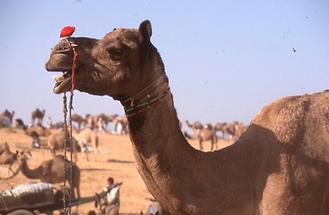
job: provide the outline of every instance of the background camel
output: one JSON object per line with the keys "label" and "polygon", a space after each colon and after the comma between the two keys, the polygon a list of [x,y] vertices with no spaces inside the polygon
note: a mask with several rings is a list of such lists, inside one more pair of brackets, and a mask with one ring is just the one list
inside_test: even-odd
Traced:
{"label": "background camel", "polygon": [[23,120],[19,118],[15,120],[16,124],[15,122],[15,128],[22,129],[27,129],[27,126],[25,125]]}
{"label": "background camel", "polygon": [[97,132],[89,128],[86,128],[84,129],[77,133],[78,132],[73,132],[73,135],[78,144],[80,149],[81,149],[81,152],[84,152],[86,156],[86,159],[89,160],[89,158],[88,154],[90,151],[90,146],[92,150],[96,154],[100,151],[98,150],[99,140]]}
{"label": "background camel", "polygon": [[[66,138],[65,137],[65,133],[63,130],[59,130],[59,131],[54,132],[48,137],[47,144],[50,149],[51,152],[54,157],[56,156],[56,151],[63,151],[64,149],[65,143],[66,141],[67,150],[69,150],[70,144],[70,137],[68,132]],[[77,154],[75,154],[79,151],[81,151],[81,149],[78,145],[74,137],[72,140],[73,142],[73,146],[72,151],[73,149],[74,157],[75,161],[77,161]]]}
{"label": "background camel", "polygon": [[241,122],[235,121],[232,123],[222,122],[224,123],[219,122],[215,124],[215,129],[217,132],[221,132],[221,137],[227,139],[232,139],[236,140],[241,136],[243,132],[245,132],[247,127]]}
{"label": "background camel", "polygon": [[[76,44],[79,56],[77,61],[78,69],[76,73],[75,86],[77,90],[95,95],[108,95],[121,102],[128,117],[130,136],[138,170],[149,190],[167,213],[178,215],[183,214],[248,214],[252,215],[263,214],[327,214],[329,210],[329,140],[328,136],[329,120],[329,92],[323,92],[310,95],[287,97],[273,102],[260,111],[252,121],[246,132],[232,146],[213,152],[203,152],[196,150],[189,145],[181,132],[163,63],[158,52],[151,42],[152,29],[150,21],[145,21],[140,24],[139,29],[130,29],[118,28],[107,34],[100,40],[88,38],[68,38],[70,42]],[[72,60],[72,51],[66,40],[62,40],[52,50],[45,68],[49,71],[70,71]],[[58,94],[70,90],[71,76],[69,74],[58,79],[53,90]],[[63,47],[69,51],[62,51]]]}
{"label": "background camel", "polygon": [[198,121],[196,121],[192,124],[190,124],[188,120],[184,121],[186,122],[187,126],[191,128],[192,130],[192,135],[190,135],[186,132],[185,131],[185,136],[188,138],[193,139],[197,139],[199,143],[199,149],[202,150],[203,150],[203,142],[206,141],[210,141],[211,143],[211,151],[215,149],[217,149],[218,146],[217,145],[218,141],[215,128],[209,123],[205,124],[205,126],[204,126]]}
{"label": "background camel", "polygon": [[2,144],[0,144],[0,164],[8,164],[10,165],[14,163],[15,162],[18,155],[18,151],[14,152],[16,153],[11,152],[11,151],[8,144],[6,143]]}
{"label": "background camel", "polygon": [[127,134],[129,133],[128,122],[127,118],[124,116],[116,116],[113,121],[114,125],[114,131],[112,132],[113,134],[122,135]]}
{"label": "background camel", "polygon": [[1,144],[0,145],[0,155],[9,148],[8,144],[6,142]]}
{"label": "background camel", "polygon": [[39,125],[34,126],[30,127],[24,129],[24,126],[23,128],[26,134],[30,136],[34,136],[32,135],[36,134],[41,137],[46,137],[50,135],[51,133],[51,131],[45,127],[39,124]]}
{"label": "background camel", "polygon": [[14,116],[15,112],[16,111],[13,111],[11,112],[6,109],[4,112],[0,113],[0,127],[8,127],[12,126]]}
{"label": "background camel", "polygon": [[[46,160],[42,162],[39,166],[33,169],[29,168],[27,161],[30,157],[25,153],[19,158],[20,166],[19,170],[20,170],[24,176],[30,179],[38,179],[43,182],[52,183],[60,183],[64,182],[65,178],[64,167],[64,163],[67,171],[66,180],[70,183],[69,177],[70,169],[70,162],[63,157],[62,155],[58,155],[52,159]],[[72,165],[72,184],[69,184],[72,190],[72,197],[76,197],[80,198],[80,169],[74,162]]]}
{"label": "background camel", "polygon": [[98,123],[98,130],[101,131],[107,131],[107,127],[109,123],[114,121],[116,117],[116,115],[109,115],[102,113],[98,115],[97,114],[98,121],[97,119]]}
{"label": "background camel", "polygon": [[82,125],[86,123],[86,121],[83,117],[78,114],[74,113],[76,114],[72,114],[71,118],[73,123],[74,121],[77,125],[78,130],[80,130]]}
{"label": "background camel", "polygon": [[42,111],[38,108],[36,108],[33,112],[32,110],[31,117],[31,121],[32,125],[38,124],[42,125],[43,117],[44,119],[45,113],[47,111],[43,110]]}

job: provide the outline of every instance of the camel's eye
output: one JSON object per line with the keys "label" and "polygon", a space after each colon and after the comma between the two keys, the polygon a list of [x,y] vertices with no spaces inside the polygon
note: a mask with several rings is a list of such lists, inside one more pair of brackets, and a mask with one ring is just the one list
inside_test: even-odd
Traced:
{"label": "camel's eye", "polygon": [[122,58],[124,51],[123,53],[123,49],[117,48],[113,48],[115,47],[107,49],[108,53],[109,53],[110,57],[113,61],[117,61],[121,60],[121,56]]}

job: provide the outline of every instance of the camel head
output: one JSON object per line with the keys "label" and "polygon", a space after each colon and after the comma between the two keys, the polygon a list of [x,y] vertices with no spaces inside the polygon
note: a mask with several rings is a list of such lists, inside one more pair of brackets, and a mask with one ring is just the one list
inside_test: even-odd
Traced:
{"label": "camel head", "polygon": [[7,142],[3,143],[5,144],[0,144],[0,154],[2,154],[2,152],[9,150],[9,146]]}
{"label": "camel head", "polygon": [[156,50],[150,42],[151,33],[151,22],[146,20],[140,24],[139,29],[132,29],[118,28],[107,34],[101,39],[96,39],[81,37],[71,37],[61,40],[52,50],[48,61],[45,66],[47,71],[54,72],[62,72],[63,75],[55,77],[55,82],[54,93],[59,94],[71,90],[72,69],[74,49],[78,55],[76,61],[76,72],[74,82],[75,89],[95,95],[109,95],[116,99],[129,97],[137,92],[144,87],[157,74],[148,74],[147,64],[150,60],[150,51]]}
{"label": "camel head", "polygon": [[24,162],[32,158],[32,154],[30,150],[26,149],[22,150],[18,150],[16,151],[17,157],[18,158],[20,162]]}

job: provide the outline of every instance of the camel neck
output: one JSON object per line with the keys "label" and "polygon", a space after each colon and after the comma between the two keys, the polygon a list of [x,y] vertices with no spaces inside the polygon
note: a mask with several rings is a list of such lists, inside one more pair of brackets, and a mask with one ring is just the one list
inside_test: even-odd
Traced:
{"label": "camel neck", "polygon": [[[212,214],[206,207],[208,199],[216,198],[221,200],[225,199],[225,193],[216,193],[214,187],[229,188],[235,189],[233,183],[225,178],[232,176],[232,172],[246,172],[240,170],[240,168],[234,160],[236,157],[240,157],[241,152],[235,147],[231,147],[230,149],[207,153],[196,150],[188,143],[181,131],[171,92],[168,89],[168,93],[145,110],[138,113],[133,116],[128,117],[130,138],[133,144],[133,151],[137,164],[137,168],[142,178],[153,196],[172,213],[179,214],[175,208],[180,207],[183,214],[198,214],[195,210],[199,207],[203,208],[201,214]],[[152,69],[155,78],[164,73],[164,69],[158,64],[162,60],[154,58],[153,65],[148,65],[148,69]],[[152,95],[157,95],[163,91],[163,85],[159,85],[156,89],[153,90]],[[237,180],[242,177],[239,175],[232,179]],[[206,174],[213,171],[217,173],[214,175]],[[205,184],[204,181],[212,181],[213,183]],[[246,182],[244,188],[250,186]]]}
{"label": "camel neck", "polygon": [[39,177],[39,175],[37,169],[30,169],[28,165],[26,160],[24,159],[22,162],[21,166],[21,170],[24,176],[25,176],[30,179],[38,179]]}
{"label": "camel neck", "polygon": [[133,144],[133,149],[137,164],[138,170],[144,181],[148,185],[150,192],[162,202],[166,202],[166,205],[170,205],[172,200],[167,199],[167,193],[170,193],[174,189],[177,184],[175,181],[170,181],[173,183],[168,183],[168,178],[174,178],[173,175],[178,180],[188,178],[185,173],[191,171],[181,171],[190,168],[190,160],[196,150],[193,149],[188,143],[181,132],[178,119],[173,104],[172,96],[170,90],[165,96],[155,103],[151,105],[149,109],[146,110],[128,118],[130,133],[130,137]]}

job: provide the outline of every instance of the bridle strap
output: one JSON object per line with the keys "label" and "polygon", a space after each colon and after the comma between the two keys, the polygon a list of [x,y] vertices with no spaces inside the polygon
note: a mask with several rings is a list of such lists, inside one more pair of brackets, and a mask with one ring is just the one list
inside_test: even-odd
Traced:
{"label": "bridle strap", "polygon": [[128,107],[124,107],[124,110],[127,117],[131,117],[137,115],[137,114],[146,110],[150,108],[152,104],[156,103],[158,101],[169,93],[169,87],[167,86],[165,90],[159,95],[152,98],[148,93],[141,101],[143,101],[142,102],[134,104],[133,106]]}
{"label": "bridle strap", "polygon": [[156,89],[152,89],[158,86],[155,84],[157,84],[159,80],[165,78],[165,76],[161,75],[153,81],[151,83],[141,90],[135,95],[121,102],[123,104],[125,113],[127,117],[130,117],[135,115],[141,112],[146,110],[146,108],[150,108],[150,106],[158,101],[166,95],[167,95],[169,91],[169,87],[167,83],[161,82],[160,86],[161,85],[166,84],[166,85],[164,89],[160,94],[156,96],[152,96],[152,95],[155,90]]}
{"label": "bridle strap", "polygon": [[125,107],[125,104],[130,103],[130,106],[134,106],[135,100],[139,99],[137,98],[144,94],[155,85],[158,81],[159,80],[163,78],[165,78],[165,76],[164,75],[160,75],[160,76],[151,82],[151,83],[141,90],[136,94],[133,96],[129,98],[124,100],[122,103]]}

